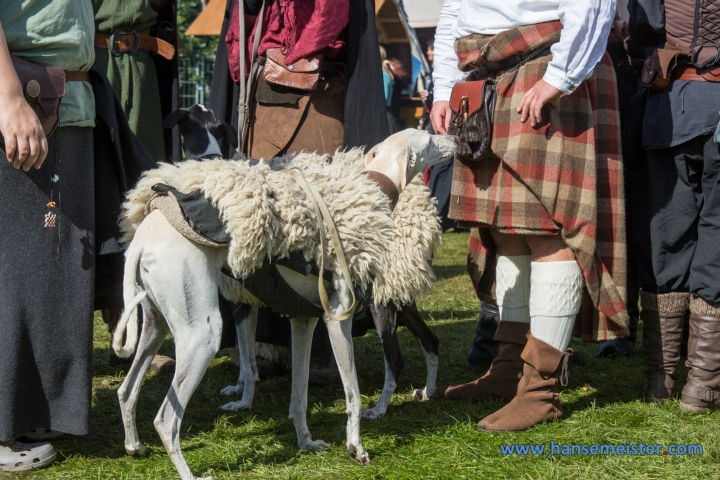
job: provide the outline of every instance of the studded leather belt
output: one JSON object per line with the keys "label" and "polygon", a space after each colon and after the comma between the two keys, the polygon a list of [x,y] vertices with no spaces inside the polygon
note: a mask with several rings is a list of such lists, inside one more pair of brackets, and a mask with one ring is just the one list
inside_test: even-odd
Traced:
{"label": "studded leather belt", "polygon": [[168,42],[150,35],[150,28],[139,32],[135,31],[126,32],[119,29],[110,34],[95,33],[94,42],[94,47],[108,49],[115,56],[119,56],[126,53],[134,53],[139,50],[144,50],[156,53],[168,60],[174,59],[175,53],[175,48]]}

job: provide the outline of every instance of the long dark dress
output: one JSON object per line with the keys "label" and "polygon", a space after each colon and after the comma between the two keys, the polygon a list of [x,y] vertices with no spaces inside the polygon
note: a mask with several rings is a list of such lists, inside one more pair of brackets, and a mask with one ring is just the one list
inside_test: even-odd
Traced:
{"label": "long dark dress", "polygon": [[[60,127],[49,139],[49,154],[41,169],[27,172],[14,169],[0,148],[0,332],[0,441],[10,441],[34,428],[48,428],[76,435],[88,433],[91,404],[94,251],[95,247],[93,129],[86,127]],[[44,228],[45,216],[50,209],[57,214],[55,228]],[[57,204],[51,209],[47,204],[51,199]]]}

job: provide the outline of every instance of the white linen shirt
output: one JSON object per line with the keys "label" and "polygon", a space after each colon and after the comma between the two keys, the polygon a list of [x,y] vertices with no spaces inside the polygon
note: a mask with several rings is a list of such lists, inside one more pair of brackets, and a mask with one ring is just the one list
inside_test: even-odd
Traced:
{"label": "white linen shirt", "polygon": [[546,82],[567,94],[571,94],[581,82],[592,75],[594,67],[604,54],[616,9],[616,0],[445,0],[439,16],[434,45],[434,101],[448,101],[454,84],[463,80],[467,74],[458,69],[454,43],[456,39],[475,33],[493,35],[517,27],[556,20],[560,20],[563,26],[559,41],[551,47],[552,59],[543,78]]}

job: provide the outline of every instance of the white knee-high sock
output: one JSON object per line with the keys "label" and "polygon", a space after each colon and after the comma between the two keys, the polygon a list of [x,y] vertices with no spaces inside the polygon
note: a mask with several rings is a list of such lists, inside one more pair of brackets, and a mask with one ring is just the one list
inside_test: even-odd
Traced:
{"label": "white knee-high sock", "polygon": [[508,321],[524,323],[530,323],[529,303],[530,299],[531,255],[520,255],[518,256],[498,256],[496,268],[496,295],[499,309],[500,321]]}
{"label": "white knee-high sock", "polygon": [[555,262],[532,262],[530,302],[531,334],[535,337],[562,351],[567,348],[577,313],[580,311],[584,281],[582,271],[576,261],[559,261]]}

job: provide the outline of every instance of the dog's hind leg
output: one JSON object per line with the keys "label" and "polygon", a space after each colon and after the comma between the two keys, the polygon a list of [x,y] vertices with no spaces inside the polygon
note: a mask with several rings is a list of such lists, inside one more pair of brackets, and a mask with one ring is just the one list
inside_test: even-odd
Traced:
{"label": "dog's hind leg", "polygon": [[312,339],[312,335],[318,319],[314,317],[291,317],[292,337],[292,387],[289,417],[295,426],[298,439],[298,448],[302,450],[322,450],[331,446],[322,440],[313,440],[307,426],[306,416],[307,412],[307,395],[309,374],[310,354]]}
{"label": "dog's hind leg", "polygon": [[[133,363],[117,393],[121,410],[125,432],[125,440],[124,444],[126,453],[133,456],[143,455],[147,449],[140,442],[136,426],[136,406],[143,378],[169,330],[161,314],[154,309],[150,300],[146,298],[142,303],[142,313],[144,318],[141,333]],[[134,315],[130,321],[137,321]]]}
{"label": "dog's hind leg", "polygon": [[[180,429],[185,410],[192,395],[202,379],[210,362],[219,349],[222,325],[222,320],[217,304],[206,318],[199,318],[191,313],[193,321],[188,325],[192,328],[182,332],[174,332],[176,347],[176,369],[172,384],[154,421],[155,426],[170,457],[182,480],[196,480],[185,460],[180,447]],[[179,337],[178,333],[185,333]]]}
{"label": "dog's hind leg", "polygon": [[326,320],[327,327],[346,396],[346,412],[348,416],[346,449],[353,459],[360,463],[369,464],[371,459],[362,446],[360,436],[360,423],[362,404],[360,396],[359,385],[354,359],[352,336],[352,318],[342,321]]}
{"label": "dog's hind leg", "polygon": [[425,322],[417,309],[415,302],[404,307],[402,313],[399,317],[398,324],[406,326],[411,332],[422,349],[425,356],[427,369],[427,375],[425,388],[421,389],[416,389],[413,394],[414,398],[420,400],[425,400],[430,398],[436,390],[436,384],[438,365],[438,352],[439,340]]}
{"label": "dog's hind leg", "polygon": [[366,419],[377,419],[385,415],[392,395],[396,387],[400,372],[404,363],[400,349],[397,333],[397,308],[393,305],[382,305],[378,306],[373,304],[370,308],[376,328],[380,337],[384,353],[385,373],[385,380],[382,392],[377,404],[372,409],[363,409],[362,413],[362,417]]}
{"label": "dog's hind leg", "polygon": [[242,304],[234,315],[237,334],[240,359],[240,371],[237,385],[228,386],[221,390],[221,394],[230,395],[243,392],[242,400],[228,403],[218,408],[227,411],[249,410],[252,405],[254,394],[255,384],[258,380],[255,351],[255,336],[257,325],[258,307]]}

